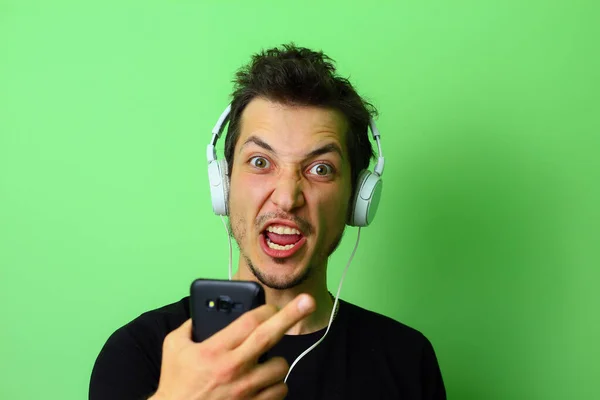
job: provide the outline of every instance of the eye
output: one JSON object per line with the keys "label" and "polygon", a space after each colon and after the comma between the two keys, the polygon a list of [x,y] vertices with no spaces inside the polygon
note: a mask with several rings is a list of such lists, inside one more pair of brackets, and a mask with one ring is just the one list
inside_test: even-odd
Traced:
{"label": "eye", "polygon": [[250,164],[254,167],[260,169],[264,169],[269,167],[270,165],[269,161],[265,158],[264,157],[256,156],[257,157],[252,157],[250,160]]}
{"label": "eye", "polygon": [[309,171],[312,175],[313,174],[320,176],[325,176],[333,174],[333,169],[330,165],[320,163],[322,164],[317,164],[312,167]]}

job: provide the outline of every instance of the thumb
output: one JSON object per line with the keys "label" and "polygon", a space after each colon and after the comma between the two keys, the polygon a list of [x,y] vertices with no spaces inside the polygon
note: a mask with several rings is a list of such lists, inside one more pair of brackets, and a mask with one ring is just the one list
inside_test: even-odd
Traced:
{"label": "thumb", "polygon": [[182,324],[177,328],[171,332],[171,335],[178,338],[191,340],[192,334],[192,322],[191,318],[189,318]]}

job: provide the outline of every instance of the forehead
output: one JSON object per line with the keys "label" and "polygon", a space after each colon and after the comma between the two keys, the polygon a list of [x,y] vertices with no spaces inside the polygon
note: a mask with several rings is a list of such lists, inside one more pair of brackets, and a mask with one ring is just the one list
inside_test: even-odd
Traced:
{"label": "forehead", "polygon": [[343,152],[347,154],[346,140],[347,122],[342,113],[336,110],[313,106],[289,105],[259,97],[254,99],[247,105],[242,114],[240,124],[240,135],[237,143],[244,143],[249,136],[257,136],[266,141],[275,148],[285,152],[310,150],[314,147],[322,144],[334,142],[340,146]]}

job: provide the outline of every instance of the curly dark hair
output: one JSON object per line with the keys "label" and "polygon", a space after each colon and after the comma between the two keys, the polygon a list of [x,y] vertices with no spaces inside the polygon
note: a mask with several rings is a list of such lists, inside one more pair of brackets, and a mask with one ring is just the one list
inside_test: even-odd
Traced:
{"label": "curly dark hair", "polygon": [[282,47],[265,50],[252,56],[251,62],[239,69],[234,80],[234,88],[224,153],[229,166],[233,166],[235,146],[239,137],[242,112],[252,99],[261,97],[284,104],[324,107],[337,110],[342,113],[348,122],[349,130],[346,135],[346,143],[348,147],[352,181],[352,194],[354,194],[359,172],[368,167],[370,160],[374,157],[373,148],[369,139],[368,129],[369,119],[377,115],[375,107],[359,96],[349,81],[337,75],[333,60],[321,51],[318,52],[291,44],[283,44]]}

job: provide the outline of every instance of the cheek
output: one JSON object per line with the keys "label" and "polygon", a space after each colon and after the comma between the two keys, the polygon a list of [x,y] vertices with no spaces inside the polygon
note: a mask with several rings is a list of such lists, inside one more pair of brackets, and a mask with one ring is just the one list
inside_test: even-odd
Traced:
{"label": "cheek", "polygon": [[232,214],[237,214],[241,212],[245,214],[253,213],[257,215],[267,195],[267,185],[264,178],[259,175],[248,174],[244,176],[233,176],[231,181],[230,192],[230,205]]}
{"label": "cheek", "polygon": [[328,229],[337,230],[337,227],[345,225],[348,210],[350,201],[348,196],[342,195],[338,192],[321,192],[318,197],[314,199],[318,204],[319,214],[321,221],[324,221]]}

